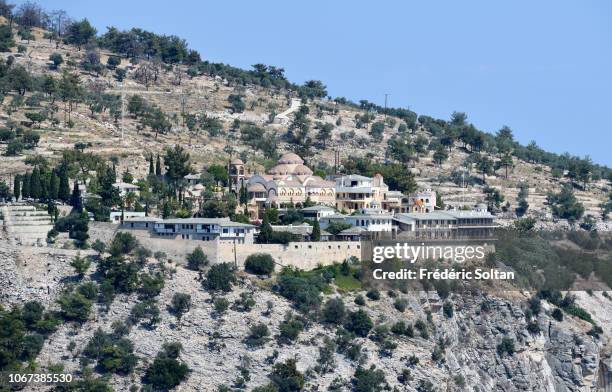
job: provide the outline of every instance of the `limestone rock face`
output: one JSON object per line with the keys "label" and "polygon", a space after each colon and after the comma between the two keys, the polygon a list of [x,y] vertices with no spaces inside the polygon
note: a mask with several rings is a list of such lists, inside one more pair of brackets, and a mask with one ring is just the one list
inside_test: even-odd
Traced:
{"label": "limestone rock face", "polygon": [[[612,301],[597,291],[592,295],[577,293],[577,304],[587,310],[604,331],[598,338],[588,335],[591,324],[568,315],[560,322],[548,316],[554,307],[543,300],[541,313],[534,319],[541,331],[535,335],[527,330],[526,301],[532,294],[517,292],[484,294],[458,293],[441,300],[435,292],[396,293],[409,304],[404,312],[395,310],[394,299],[383,293],[378,301],[367,300],[362,308],[353,303],[357,293],[334,293],[323,296],[324,301],[333,296],[341,296],[349,310],[365,309],[376,326],[384,324],[390,327],[400,320],[413,325],[419,318],[427,324],[430,336],[424,340],[416,330],[413,338],[388,333],[387,337],[397,344],[396,349],[384,352],[381,344],[371,337],[354,339],[364,353],[358,363],[343,354],[334,352],[331,371],[319,373],[320,351],[326,337],[336,339],[336,328],[313,320],[292,344],[281,344],[274,338],[280,334],[279,327],[287,313],[299,314],[288,301],[269,290],[260,288],[257,279],[242,276],[232,292],[223,295],[232,305],[244,291],[252,294],[256,305],[246,313],[230,307],[224,315],[217,315],[213,308],[213,297],[221,295],[204,292],[196,272],[172,265],[176,272],[167,276],[165,286],[157,298],[162,320],[154,329],[139,325],[132,327],[128,336],[135,345],[135,354],[140,358],[134,374],[127,377],[112,375],[111,382],[116,391],[129,390],[131,385],[139,385],[142,375],[164,342],[179,341],[185,347],[181,357],[193,371],[180,388],[186,391],[216,391],[219,385],[232,385],[240,375],[239,367],[248,362],[249,376],[247,390],[268,382],[273,363],[296,357],[299,371],[306,375],[306,391],[326,391],[333,385],[349,392],[353,375],[358,366],[368,367],[372,365],[384,372],[387,383],[401,391],[415,391],[420,382],[430,381],[438,391],[512,392],[517,391],[610,391],[612,387],[612,361],[609,348]],[[77,251],[71,250],[12,245],[3,238],[0,242],[0,300],[4,307],[36,299],[52,309],[57,309],[56,298],[74,273],[68,263]],[[61,362],[67,371],[78,374],[80,353],[98,327],[109,332],[114,321],[127,319],[133,306],[140,301],[137,294],[117,296],[107,312],[101,305],[84,325],[64,324],[48,338],[36,362],[42,365]],[[191,294],[192,306],[179,323],[166,309],[176,292]],[[248,348],[244,341],[250,326],[257,323],[267,324],[271,337],[262,347]],[[509,354],[497,349],[505,337],[514,342],[514,353]],[[452,302],[454,310],[452,317],[444,316],[442,305],[445,301]],[[398,378],[406,368],[412,380],[402,385]],[[431,353],[443,346],[441,358],[434,360]],[[85,279],[91,279],[95,266],[95,261]],[[411,364],[408,359],[414,355],[419,364]],[[157,268],[152,260],[144,268]],[[76,344],[73,350],[66,349],[72,341]]]}

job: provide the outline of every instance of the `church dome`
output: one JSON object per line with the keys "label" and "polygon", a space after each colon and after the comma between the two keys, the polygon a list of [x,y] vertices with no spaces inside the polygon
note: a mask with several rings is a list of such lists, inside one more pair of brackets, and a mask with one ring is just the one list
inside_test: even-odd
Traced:
{"label": "church dome", "polygon": [[280,164],[303,164],[304,162],[297,154],[293,153],[287,153],[282,155],[278,162]]}
{"label": "church dome", "polygon": [[275,166],[269,170],[269,174],[277,176],[281,175],[306,175],[308,176],[313,174],[312,170],[306,166],[302,164],[282,164],[282,163]]}

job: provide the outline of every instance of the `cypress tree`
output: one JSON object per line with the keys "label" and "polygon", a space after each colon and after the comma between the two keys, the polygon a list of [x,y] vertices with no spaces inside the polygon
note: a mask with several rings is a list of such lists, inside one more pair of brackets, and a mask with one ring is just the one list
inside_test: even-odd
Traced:
{"label": "cypress tree", "polygon": [[59,184],[57,173],[55,170],[52,170],[50,174],[49,185],[48,195],[49,199],[50,199],[54,200],[58,198]]}
{"label": "cypress tree", "polygon": [[14,179],[14,185],[13,192],[15,199],[15,201],[18,201],[21,195],[21,177],[20,175],[16,175]]}
{"label": "cypress tree", "polygon": [[47,210],[48,214],[52,216],[52,217],[55,216],[55,211],[57,208],[53,200],[49,199],[47,203]]}
{"label": "cypress tree", "polygon": [[161,165],[161,160],[159,154],[157,156],[155,171],[156,176],[161,176],[162,172]]}
{"label": "cypress tree", "polygon": [[162,216],[163,219],[167,219],[172,214],[172,210],[169,202],[167,201],[163,203]]}
{"label": "cypress tree", "polygon": [[25,174],[24,175],[22,181],[22,198],[25,199],[30,197],[30,178],[31,174],[29,172]]}
{"label": "cypress tree", "polygon": [[155,174],[154,170],[153,155],[152,153],[149,158],[149,175],[153,175]]}
{"label": "cypress tree", "polygon": [[40,172],[38,168],[34,168],[34,169],[30,178],[30,194],[33,199],[38,199],[41,197],[41,193]]}
{"label": "cypress tree", "polygon": [[313,224],[313,227],[311,237],[311,241],[315,241],[316,242],[320,241],[321,235],[321,231],[319,223],[316,219]]}
{"label": "cypress tree", "polygon": [[47,200],[49,196],[50,176],[48,170],[41,168],[40,171],[40,178],[41,190],[40,199],[43,200]]}
{"label": "cypress tree", "polygon": [[71,204],[74,208],[74,209],[80,213],[81,211],[82,213],[82,202],[79,188],[78,187],[78,183],[75,179],[73,189],[71,197]]}
{"label": "cypress tree", "polygon": [[59,172],[59,181],[58,198],[64,202],[68,202],[70,197],[69,181],[68,180],[67,170],[65,168],[61,168]]}
{"label": "cypress tree", "polygon": [[261,243],[269,243],[273,233],[268,214],[264,214],[262,224],[260,229],[260,233],[258,238],[258,242]]}
{"label": "cypress tree", "polygon": [[98,183],[99,187],[98,194],[100,195],[103,205],[107,207],[111,207],[121,202],[118,189],[113,186],[114,182],[113,176],[113,172],[111,168],[107,166],[103,166],[98,173]]}
{"label": "cypress tree", "polygon": [[248,194],[247,189],[244,183],[245,182],[241,182],[241,185],[239,193],[239,198],[240,204],[245,205],[247,204],[248,200]]}

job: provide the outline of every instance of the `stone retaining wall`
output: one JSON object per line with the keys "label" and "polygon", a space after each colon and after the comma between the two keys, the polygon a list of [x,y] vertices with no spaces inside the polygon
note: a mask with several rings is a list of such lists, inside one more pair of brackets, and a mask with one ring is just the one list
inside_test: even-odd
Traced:
{"label": "stone retaining wall", "polygon": [[126,229],[110,223],[90,222],[89,231],[91,241],[98,239],[108,243],[117,231],[129,232],[135,236],[142,245],[153,252],[161,251],[166,253],[168,258],[181,263],[185,262],[187,254],[191,253],[199,245],[212,263],[228,262],[235,263],[241,267],[248,256],[255,253],[268,253],[281,265],[293,266],[303,269],[314,269],[318,264],[327,265],[337,262],[341,262],[353,256],[360,258],[361,254],[360,243],[355,241],[311,242],[292,242],[287,245],[273,244],[242,244],[229,241],[201,241],[152,237],[147,230]]}

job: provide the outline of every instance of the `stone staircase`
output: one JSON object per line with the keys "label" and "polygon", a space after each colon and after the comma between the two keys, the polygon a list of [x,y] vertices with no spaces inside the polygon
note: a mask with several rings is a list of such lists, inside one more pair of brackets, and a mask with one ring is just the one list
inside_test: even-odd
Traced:
{"label": "stone staircase", "polygon": [[43,246],[46,244],[47,232],[53,228],[50,215],[45,211],[36,210],[35,206],[12,204],[0,206],[0,213],[2,217],[2,225],[8,240],[12,244],[35,246]]}

